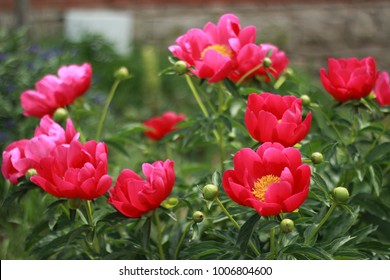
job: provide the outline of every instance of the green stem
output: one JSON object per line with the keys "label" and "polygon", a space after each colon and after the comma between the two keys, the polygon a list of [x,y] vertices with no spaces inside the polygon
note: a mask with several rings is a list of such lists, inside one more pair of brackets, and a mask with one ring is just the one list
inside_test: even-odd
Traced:
{"label": "green stem", "polygon": [[120,79],[116,79],[111,88],[110,92],[108,96],[104,107],[99,121],[95,138],[96,141],[99,141],[101,134],[104,122],[106,118],[109,107],[114,96],[117,88],[121,80]]}
{"label": "green stem", "polygon": [[175,250],[174,256],[173,260],[174,259],[176,260],[178,257],[179,251],[185,238],[185,237],[187,234],[189,230],[194,223],[193,221],[189,223],[188,224],[184,230],[182,234],[178,244]]}
{"label": "green stem", "polygon": [[162,238],[161,225],[159,217],[156,209],[153,213],[153,216],[155,220],[157,227],[157,240],[158,238],[157,244],[159,252],[160,258],[160,260],[165,260],[164,251],[163,252],[162,242]]}
{"label": "green stem", "polygon": [[270,251],[271,255],[275,255],[276,251],[275,250],[275,229],[274,227],[270,229]]}
{"label": "green stem", "polygon": [[[225,150],[225,146],[223,134],[223,125],[220,123],[218,123],[218,131],[217,131],[219,138],[218,136],[218,141],[220,156],[220,162],[221,172],[225,171],[224,170]],[[218,111],[220,115],[222,115],[224,110],[223,99],[224,90],[223,87],[222,83],[219,83],[218,98]]]}
{"label": "green stem", "polygon": [[253,68],[249,71],[244,74],[239,80],[236,84],[238,86],[249,76],[258,70],[263,66],[263,62],[261,63],[257,66]]}
{"label": "green stem", "polygon": [[185,77],[188,85],[194,97],[203,113],[206,118],[210,117],[209,116],[209,114],[200,97],[192,81],[190,76],[187,74],[185,74]]}
{"label": "green stem", "polygon": [[92,245],[96,253],[100,254],[100,247],[98,243],[98,239],[96,237],[95,230],[95,226],[93,222],[93,216],[92,212],[91,201],[89,200],[85,200],[85,204],[87,215],[87,220],[90,227],[91,225],[91,227],[94,232],[92,239]]}
{"label": "green stem", "polygon": [[324,224],[328,219],[331,215],[335,208],[336,208],[337,204],[336,202],[333,202],[331,206],[328,210],[326,214],[320,222],[316,227],[311,234],[306,240],[304,243],[305,245],[309,244],[316,235],[317,233]]}
{"label": "green stem", "polygon": [[[216,201],[221,208],[224,213],[234,225],[239,231],[241,228],[239,224],[237,222],[230,214],[224,206],[223,203],[218,199],[220,198],[216,198]],[[256,247],[254,243],[250,240],[249,243],[250,246],[257,256],[259,256],[261,254],[259,250]]]}

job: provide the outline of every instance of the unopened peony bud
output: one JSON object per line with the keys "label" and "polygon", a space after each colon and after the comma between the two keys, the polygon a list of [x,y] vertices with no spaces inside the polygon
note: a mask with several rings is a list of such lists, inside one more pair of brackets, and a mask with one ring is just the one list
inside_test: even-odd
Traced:
{"label": "unopened peony bud", "polygon": [[285,233],[289,233],[293,231],[294,229],[294,222],[290,219],[283,219],[280,224],[280,226],[281,230]]}
{"label": "unopened peony bud", "polygon": [[125,67],[120,67],[116,72],[115,70],[114,77],[119,80],[124,80],[130,78],[130,75],[128,69]]}
{"label": "unopened peony bud", "polygon": [[37,175],[37,171],[33,168],[29,168],[31,169],[28,169],[25,175],[25,177],[27,181],[31,181],[31,177],[35,175]]}
{"label": "unopened peony bud", "polygon": [[203,188],[202,192],[204,199],[208,201],[213,201],[218,195],[218,187],[213,184],[208,184]]}
{"label": "unopened peony bud", "polygon": [[284,76],[287,78],[293,77],[294,76],[294,72],[293,69],[289,68],[287,68],[284,73]]}
{"label": "unopened peony bud", "polygon": [[178,74],[180,75],[184,74],[188,72],[188,70],[186,62],[180,60],[176,62],[175,63],[173,66],[174,71]]}
{"label": "unopened peony bud", "polygon": [[263,67],[267,68],[271,66],[272,65],[272,61],[271,58],[267,57],[265,57],[263,61]]}
{"label": "unopened peony bud", "polygon": [[204,216],[203,212],[199,211],[195,211],[193,214],[193,219],[195,223],[199,223],[203,221],[204,217]]}
{"label": "unopened peony bud", "polygon": [[58,123],[65,121],[68,118],[69,114],[67,110],[67,109],[61,107],[55,110],[53,117],[53,120]]}
{"label": "unopened peony bud", "polygon": [[324,161],[324,157],[323,157],[322,153],[318,152],[314,152],[311,156],[311,160],[313,164],[318,164],[323,162]]}
{"label": "unopened peony bud", "polygon": [[346,188],[342,187],[336,187],[333,191],[334,198],[336,202],[341,203],[346,203],[348,201],[349,197],[349,192]]}
{"label": "unopened peony bud", "polygon": [[299,98],[302,100],[302,104],[306,106],[310,105],[311,101],[310,97],[307,95],[303,95]]}
{"label": "unopened peony bud", "polygon": [[72,199],[68,199],[68,206],[69,208],[74,210],[78,209],[81,205],[82,201],[80,198],[70,198]]}

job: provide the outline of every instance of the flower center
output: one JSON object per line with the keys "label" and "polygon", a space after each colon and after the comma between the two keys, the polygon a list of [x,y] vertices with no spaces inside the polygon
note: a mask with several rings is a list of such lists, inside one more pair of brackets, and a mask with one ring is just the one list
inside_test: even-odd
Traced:
{"label": "flower center", "polygon": [[264,201],[265,194],[268,188],[271,184],[280,182],[280,177],[279,177],[272,175],[267,175],[262,177],[257,179],[257,180],[254,184],[253,190],[252,192],[256,198],[257,198],[261,201]]}
{"label": "flower center", "polygon": [[203,59],[205,55],[208,50],[214,50],[221,54],[222,55],[228,57],[232,57],[232,52],[226,45],[220,44],[216,44],[209,46],[202,51],[201,55],[201,59]]}

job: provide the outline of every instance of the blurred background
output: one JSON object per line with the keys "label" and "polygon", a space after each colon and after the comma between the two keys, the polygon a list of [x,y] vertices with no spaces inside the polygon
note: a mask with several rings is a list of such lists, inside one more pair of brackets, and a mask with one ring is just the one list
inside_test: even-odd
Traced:
{"label": "blurred background", "polygon": [[[124,128],[170,109],[189,115],[197,113],[197,107],[182,77],[176,76],[158,75],[162,70],[170,66],[168,46],[174,44],[176,38],[191,28],[201,28],[209,21],[216,22],[224,13],[234,13],[241,19],[241,26],[253,25],[257,26],[257,43],[273,43],[286,52],[290,60],[290,65],[299,76],[299,93],[312,95],[324,92],[319,81],[319,69],[326,66],[328,57],[374,57],[380,70],[390,71],[390,0],[177,0],[0,0],[0,149],[4,150],[9,143],[18,139],[31,138],[39,119],[23,117],[19,97],[25,89],[34,88],[34,84],[46,74],[55,73],[61,65],[78,64],[89,61],[93,68],[93,81],[90,91],[84,96],[85,100],[73,108],[71,119],[80,126],[87,137],[94,134],[97,121],[95,112],[100,112],[113,82],[113,74],[120,66],[126,66],[134,77],[122,83],[119,87],[106,122],[105,140],[115,138],[117,145],[110,146],[110,158],[119,166],[125,164],[131,168],[139,161],[148,161],[148,144],[138,134],[131,143],[131,135],[117,135]],[[46,206],[42,202],[40,193],[29,194],[28,199],[18,198],[22,202],[8,200],[9,194],[19,191],[0,176],[0,259],[20,259],[29,258],[23,241],[33,226],[38,224]],[[193,151],[189,157],[193,159],[205,152]],[[110,170],[114,174],[119,170]]]}

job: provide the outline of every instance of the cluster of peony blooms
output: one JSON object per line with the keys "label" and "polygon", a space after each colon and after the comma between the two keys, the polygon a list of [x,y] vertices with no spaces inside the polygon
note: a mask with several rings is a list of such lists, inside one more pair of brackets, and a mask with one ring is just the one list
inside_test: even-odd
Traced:
{"label": "cluster of peony blooms", "polygon": [[[310,112],[302,121],[302,100],[294,96],[284,96],[265,92],[261,94],[253,93],[249,95],[245,116],[245,123],[248,131],[255,140],[264,143],[255,151],[246,147],[234,155],[234,169],[225,171],[223,175],[223,186],[227,194],[238,204],[254,208],[262,216],[277,215],[283,212],[290,212],[298,208],[308,196],[311,172],[310,168],[307,164],[303,164],[299,150],[291,147],[303,139],[307,134],[311,126],[312,116]],[[225,13],[216,25],[210,22],[205,25],[203,29],[192,29],[177,39],[177,45],[169,47],[174,56],[186,62],[187,66],[193,74],[202,79],[208,79],[209,84],[226,79],[239,83],[254,77],[265,82],[269,82],[278,78],[288,66],[289,61],[285,53],[272,44],[255,44],[256,34],[256,28],[252,26],[241,28],[239,19],[234,15]]]}
{"label": "cluster of peony blooms", "polygon": [[[51,118],[58,109],[71,104],[76,98],[82,95],[89,89],[92,78],[92,67],[87,63],[79,65],[62,66],[58,71],[58,77],[53,75],[47,75],[37,82],[34,90],[27,90],[21,94],[21,102],[25,116],[40,117],[40,123],[31,139],[23,139],[10,143],[2,153],[3,159],[1,169],[3,176],[15,185],[25,177],[51,195],[61,198],[92,200],[110,192],[108,201],[122,213],[127,216],[136,218],[151,210],[157,208],[160,204],[171,192],[175,181],[174,162],[169,160],[143,164],[142,169],[146,178],[144,179],[129,169],[125,169],[120,173],[114,186],[112,186],[112,179],[108,174],[108,149],[105,143],[92,140],[82,143],[71,119],[67,119],[65,130]],[[159,140],[167,134],[176,129],[176,124],[184,119],[186,115],[167,112],[160,117],[152,118],[144,122],[146,130],[145,135],[154,140]]]}
{"label": "cluster of peony blooms", "polygon": [[[35,89],[22,92],[21,101],[25,116],[41,117],[40,123],[31,139],[18,140],[8,145],[3,152],[2,174],[14,185],[32,169],[31,181],[56,197],[92,200],[109,192],[108,202],[126,216],[136,218],[158,207],[170,194],[175,182],[174,161],[168,160],[142,164],[144,179],[129,168],[121,171],[113,187],[108,171],[108,150],[105,143],[93,140],[81,142],[71,120],[67,120],[65,130],[52,119],[56,109],[69,105],[89,89],[92,78],[92,67],[87,63],[80,65],[63,66],[58,71],[58,76],[48,74],[35,84]],[[231,199],[239,204],[253,208],[261,215],[268,216],[296,210],[308,198],[311,170],[307,164],[303,164],[300,151],[293,146],[304,139],[309,132],[312,120],[311,111],[303,118],[302,100],[294,96],[283,96],[273,93],[249,94],[244,121],[249,134],[257,141],[262,143],[256,151],[245,147],[234,155],[234,168],[224,172],[222,182],[224,189]],[[290,62],[285,54],[272,44],[255,44],[256,28],[252,26],[241,28],[239,19],[234,15],[225,13],[216,24],[208,22],[203,29],[194,28],[178,38],[175,45],[168,47],[173,55],[184,62],[190,74],[213,83],[227,79],[238,84],[254,78],[267,83],[279,78]],[[324,88],[339,102],[366,97],[373,91],[380,106],[390,105],[390,91],[389,76],[387,72],[378,73],[374,59],[368,57],[361,60],[355,58],[329,59],[328,71],[321,69],[320,75]],[[178,128],[177,124],[185,119],[185,115],[170,111],[144,122],[146,137],[157,141]]]}
{"label": "cluster of peony blooms", "polygon": [[[174,56],[185,62],[193,74],[202,79],[208,79],[209,83],[217,82],[227,78],[235,82],[239,82],[246,78],[257,77],[268,82],[272,79],[277,79],[281,73],[285,70],[289,62],[284,52],[279,50],[277,47],[271,44],[255,44],[256,34],[256,28],[252,26],[241,28],[239,18],[232,14],[225,14],[220,19],[216,25],[211,22],[207,23],[203,29],[195,28],[191,29],[185,34],[177,38],[176,45],[169,46],[169,49]],[[272,60],[272,65],[268,64]]]}

